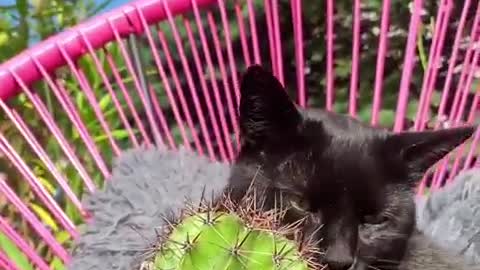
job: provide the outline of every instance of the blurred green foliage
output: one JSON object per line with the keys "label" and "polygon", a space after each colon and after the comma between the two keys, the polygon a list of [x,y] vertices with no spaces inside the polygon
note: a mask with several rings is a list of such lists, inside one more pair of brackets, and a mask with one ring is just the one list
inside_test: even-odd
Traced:
{"label": "blurred green foliage", "polygon": [[4,5],[0,4],[0,63],[12,57],[27,48],[34,43],[45,39],[56,33],[76,24],[81,21],[96,14],[111,2],[111,0],[106,0],[98,5],[98,1],[92,0],[70,1],[72,0],[16,0],[15,4],[11,5]]}

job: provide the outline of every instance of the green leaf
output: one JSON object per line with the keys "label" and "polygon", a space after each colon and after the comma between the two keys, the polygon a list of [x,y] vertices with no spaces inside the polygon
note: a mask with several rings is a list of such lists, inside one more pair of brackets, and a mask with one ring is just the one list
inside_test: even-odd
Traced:
{"label": "green leaf", "polygon": [[408,103],[407,112],[407,118],[412,120],[415,119],[417,112],[417,111],[419,108],[419,100],[415,99],[416,100],[413,100]]}
{"label": "green leaf", "polygon": [[336,69],[335,67],[336,76],[340,77],[341,78],[345,78],[349,76],[351,72],[351,64],[352,64],[350,59],[337,59],[336,62]]}
{"label": "green leaf", "polygon": [[28,14],[28,1],[26,0],[17,0],[16,3],[17,9],[19,13],[22,17],[26,17]]}
{"label": "green leaf", "polygon": [[[3,17],[0,17],[0,31],[5,32],[7,32],[12,27],[11,25],[11,21],[6,18],[7,16]],[[0,12],[2,12],[8,14],[8,11],[0,8]]]}
{"label": "green leaf", "polygon": [[420,60],[421,65],[424,71],[425,70],[427,69],[428,62],[426,53],[425,48],[423,43],[423,39],[424,27],[422,23],[419,28],[417,43],[418,52]]}
{"label": "green leaf", "polygon": [[59,258],[55,257],[52,261],[50,265],[50,269],[55,270],[66,270],[66,268],[63,263]]}
{"label": "green leaf", "polygon": [[32,270],[34,269],[27,258],[23,253],[7,236],[2,233],[0,233],[0,249],[4,251],[9,259],[11,259],[17,267],[23,270]]}
{"label": "green leaf", "polygon": [[80,111],[83,111],[85,98],[84,94],[80,91],[79,90],[76,94],[76,104]]}
{"label": "green leaf", "polygon": [[472,83],[471,86],[470,92],[473,93],[475,93],[479,91],[480,85],[480,79],[476,78],[475,78]]}
{"label": "green leaf", "polygon": [[439,91],[435,90],[434,90],[432,94],[431,101],[431,103],[435,106],[439,106],[441,101],[441,97],[442,95]]}
{"label": "green leaf", "polygon": [[4,32],[0,32],[0,46],[2,46],[8,43],[9,39],[9,38],[8,34]]}
{"label": "green leaf", "polygon": [[391,127],[393,125],[395,117],[395,111],[391,110],[381,110],[380,113],[379,117],[379,121],[380,125],[387,127]]}
{"label": "green leaf", "polygon": [[55,188],[50,182],[50,181],[43,177],[39,176],[37,176],[37,179],[40,180],[41,184],[45,187],[50,194],[54,194],[56,189]]}
{"label": "green leaf", "polygon": [[336,102],[334,105],[334,111],[338,113],[346,113],[348,110],[348,103],[346,102]]}
{"label": "green leaf", "polygon": [[107,120],[108,118],[109,117],[115,114],[116,112],[117,114],[117,110],[116,107],[112,107],[112,108],[105,112],[104,111],[104,116]]}
{"label": "green leaf", "polygon": [[321,52],[315,51],[317,52],[314,52],[311,58],[311,60],[315,62],[319,62],[323,59],[324,55],[323,52],[319,51]]}
{"label": "green leaf", "polygon": [[99,102],[99,106],[102,112],[106,110],[105,109],[111,104],[112,99],[110,95],[108,94],[107,94],[103,96]]}
{"label": "green leaf", "polygon": [[82,221],[82,217],[80,213],[76,207],[69,201],[68,201],[65,208],[65,211],[67,215],[73,222],[77,223]]}
{"label": "green leaf", "polygon": [[106,0],[101,3],[93,10],[88,13],[88,17],[90,17],[96,14],[102,10],[112,2],[112,0]]}
{"label": "green leaf", "polygon": [[66,231],[58,231],[60,232],[56,233],[55,238],[59,244],[63,244],[67,242],[70,238],[70,234]]}
{"label": "green leaf", "polygon": [[[113,138],[119,140],[127,138],[129,135],[127,131],[125,130],[113,130],[112,133]],[[93,140],[97,143],[104,141],[108,139],[107,135],[103,134],[102,135],[96,136]]]}
{"label": "green leaf", "polygon": [[[379,123],[381,126],[390,127],[393,125],[395,117],[395,111],[393,110],[385,109],[381,109],[379,113]],[[371,104],[364,106],[358,113],[358,116],[361,121],[366,122],[370,122],[372,113],[372,108]]]}
{"label": "green leaf", "polygon": [[176,125],[172,127],[171,130],[172,135],[175,142],[181,142],[183,139],[183,137],[181,133],[180,127],[177,125]]}
{"label": "green leaf", "polygon": [[36,13],[39,13],[47,6],[48,2],[47,0],[30,0],[34,8]]}
{"label": "green leaf", "polygon": [[364,122],[369,122],[371,118],[372,106],[371,104],[366,104],[363,108],[359,110],[358,115],[359,119]]}
{"label": "green leaf", "polygon": [[101,80],[99,72],[96,70],[96,66],[94,62],[92,57],[89,55],[84,56],[79,62],[81,67],[84,72],[85,76],[90,84],[90,86],[94,89],[98,88],[99,85]]}
{"label": "green leaf", "polygon": [[71,129],[72,134],[71,138],[73,139],[71,140],[75,140],[79,138],[80,138],[80,136],[78,132],[76,127],[72,125],[72,131]]}
{"label": "green leaf", "polygon": [[51,230],[57,231],[58,229],[58,227],[55,221],[50,214],[50,213],[40,206],[34,203],[30,203],[30,206],[32,209],[43,222],[45,224],[51,228],[53,229]]}

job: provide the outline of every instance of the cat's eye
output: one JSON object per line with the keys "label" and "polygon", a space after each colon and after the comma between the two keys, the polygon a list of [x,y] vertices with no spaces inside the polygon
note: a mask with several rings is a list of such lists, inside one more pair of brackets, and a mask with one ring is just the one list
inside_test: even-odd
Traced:
{"label": "cat's eye", "polygon": [[300,212],[307,212],[309,209],[309,205],[307,200],[302,198],[295,198],[290,200],[290,205],[291,203],[292,208]]}
{"label": "cat's eye", "polygon": [[367,224],[375,225],[378,224],[382,224],[388,222],[388,217],[384,215],[365,215],[364,217],[363,215],[362,223]]}

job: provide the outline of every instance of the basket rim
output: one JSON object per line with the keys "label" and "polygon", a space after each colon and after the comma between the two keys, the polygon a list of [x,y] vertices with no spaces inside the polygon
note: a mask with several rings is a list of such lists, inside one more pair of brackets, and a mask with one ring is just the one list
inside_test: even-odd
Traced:
{"label": "basket rim", "polygon": [[195,1],[199,8],[205,7],[216,2],[215,0],[134,0],[110,11],[91,17],[76,25],[52,36],[26,49],[0,65],[0,99],[5,101],[15,96],[21,92],[21,87],[12,73],[15,73],[22,81],[27,86],[43,78],[35,63],[35,60],[42,64],[47,72],[52,72],[68,63],[63,57],[58,46],[62,46],[73,61],[88,53],[87,47],[84,44],[82,34],[89,40],[93,48],[97,49],[103,46],[109,42],[115,40],[115,36],[111,28],[110,23],[116,28],[121,37],[134,33],[138,34],[143,32],[142,24],[139,16],[137,10],[141,11],[148,24],[153,24],[166,19],[167,15],[163,7],[163,1],[166,1],[172,15],[178,15],[189,11],[193,9],[192,1]]}

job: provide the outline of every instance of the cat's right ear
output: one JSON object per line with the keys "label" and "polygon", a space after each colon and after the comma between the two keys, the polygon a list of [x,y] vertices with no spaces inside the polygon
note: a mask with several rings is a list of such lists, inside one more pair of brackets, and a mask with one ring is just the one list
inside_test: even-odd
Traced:
{"label": "cat's right ear", "polygon": [[301,116],[280,82],[275,77],[273,74],[265,70],[261,66],[255,65],[248,68],[242,79],[241,86],[241,94],[239,110],[239,116],[242,144],[246,144],[256,147],[261,147],[267,142],[280,142],[285,138],[296,133],[301,122]]}
{"label": "cat's right ear", "polygon": [[411,173],[423,174],[432,166],[453,150],[472,136],[475,130],[475,127],[470,126],[466,127],[460,127],[434,131],[412,132],[397,133],[389,136],[386,141],[387,150],[387,154],[400,157],[400,162],[406,165]]}

